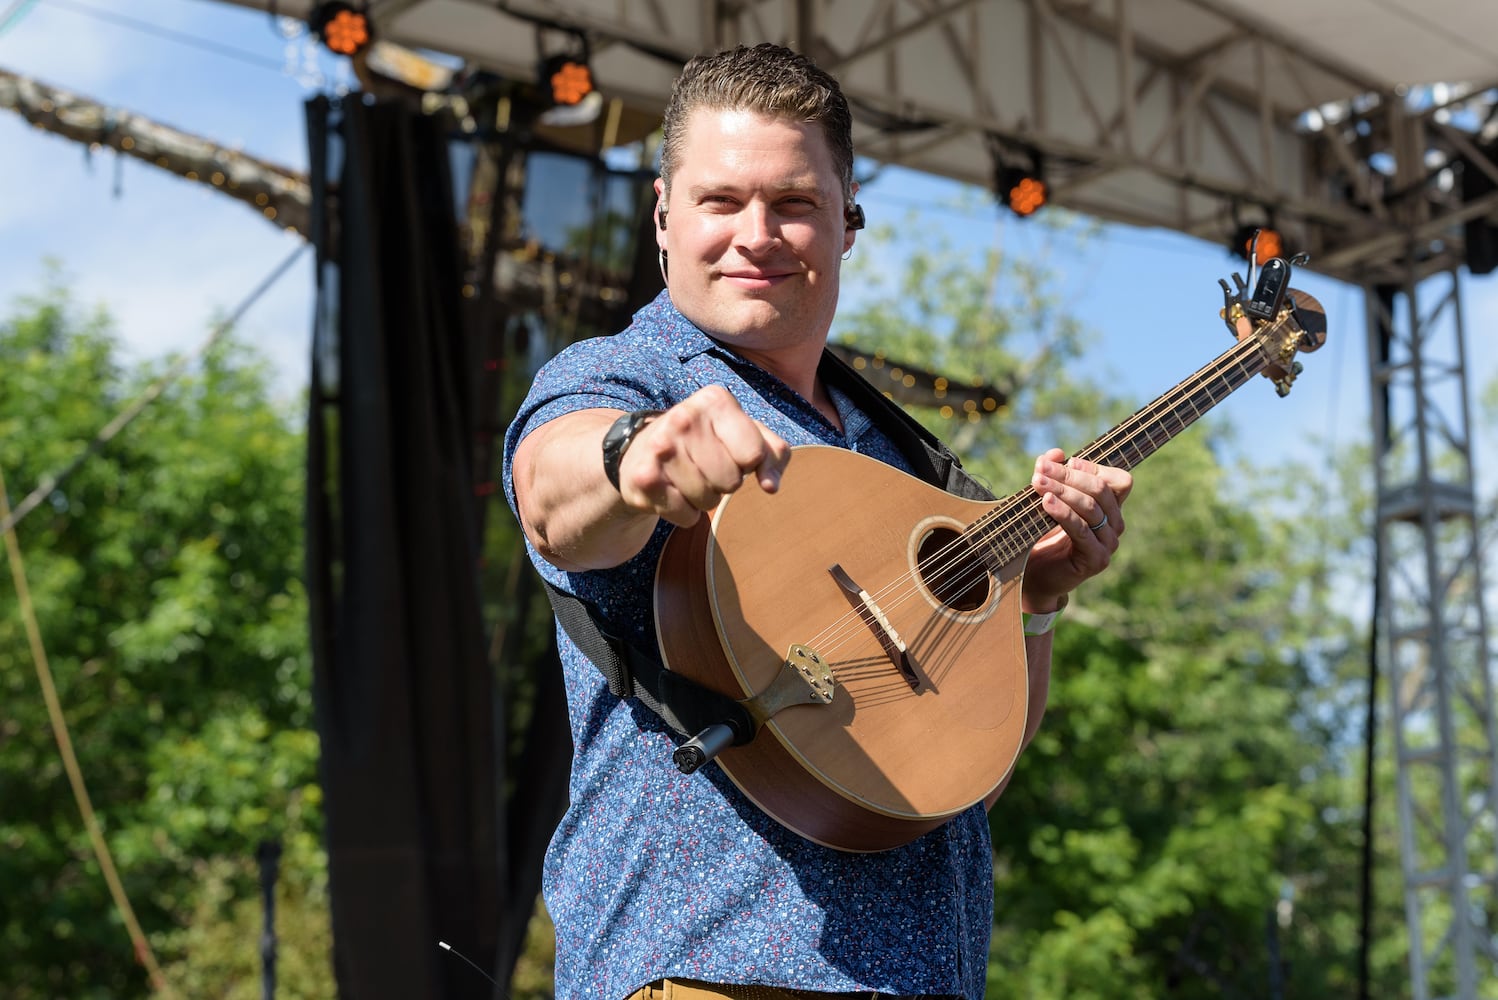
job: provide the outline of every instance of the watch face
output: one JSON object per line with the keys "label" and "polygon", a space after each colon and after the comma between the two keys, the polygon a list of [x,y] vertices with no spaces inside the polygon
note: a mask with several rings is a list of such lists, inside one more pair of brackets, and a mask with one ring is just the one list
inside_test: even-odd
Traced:
{"label": "watch face", "polygon": [[603,442],[603,447],[606,452],[617,451],[627,436],[630,426],[627,414],[613,423],[607,432]]}
{"label": "watch face", "polygon": [[619,488],[618,477],[618,466],[624,452],[635,433],[651,419],[658,415],[658,411],[638,411],[622,415],[609,428],[602,443],[603,461],[606,475],[615,488]]}
{"label": "watch face", "polygon": [[609,453],[622,451],[625,444],[644,419],[634,413],[627,413],[618,418],[609,428],[604,438],[603,445],[604,450]]}

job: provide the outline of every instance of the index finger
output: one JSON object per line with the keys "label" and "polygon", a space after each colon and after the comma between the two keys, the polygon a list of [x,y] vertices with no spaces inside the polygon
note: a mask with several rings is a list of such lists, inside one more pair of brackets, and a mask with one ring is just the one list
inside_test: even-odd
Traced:
{"label": "index finger", "polygon": [[744,474],[753,473],[761,487],[772,493],[778,487],[781,473],[789,460],[790,447],[784,439],[761,421],[751,418],[739,408],[718,410],[712,417],[712,431],[732,460]]}
{"label": "index finger", "polygon": [[1095,476],[1103,482],[1119,504],[1123,503],[1132,489],[1133,481],[1132,474],[1127,470],[1112,466],[1104,465],[1074,456],[1071,463],[1075,468]]}
{"label": "index finger", "polygon": [[772,493],[778,489],[783,472],[791,459],[791,448],[787,442],[762,422],[755,421],[766,447],[763,460],[754,470],[761,488]]}

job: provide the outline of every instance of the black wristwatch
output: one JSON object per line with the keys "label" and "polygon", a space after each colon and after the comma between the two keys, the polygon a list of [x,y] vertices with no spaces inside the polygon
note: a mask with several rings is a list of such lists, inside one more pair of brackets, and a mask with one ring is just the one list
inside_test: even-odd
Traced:
{"label": "black wristwatch", "polygon": [[651,420],[660,415],[661,410],[638,410],[622,415],[613,423],[603,438],[602,446],[603,464],[605,475],[616,490],[620,488],[619,469],[624,453],[638,432]]}

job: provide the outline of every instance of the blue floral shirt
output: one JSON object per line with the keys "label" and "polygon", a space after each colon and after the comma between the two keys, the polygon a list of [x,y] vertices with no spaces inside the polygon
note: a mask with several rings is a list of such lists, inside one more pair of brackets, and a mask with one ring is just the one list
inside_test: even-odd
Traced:
{"label": "blue floral shirt", "polygon": [[[647,983],[666,976],[836,992],[862,990],[983,996],[993,903],[991,847],[985,813],[978,805],[903,848],[868,854],[842,853],[805,840],[760,812],[713,764],[683,776],[670,761],[679,738],[643,705],[611,696],[602,674],[558,631],[574,745],[569,805],[546,854],[542,890],[557,936],[556,997],[620,1000]],[[748,412],[792,443],[849,447],[908,470],[894,446],[841,393],[833,392],[845,428],[841,432],[788,386],[709,338],[677,311],[664,292],[616,336],[584,341],[565,349],[542,368],[506,435],[504,481],[510,505],[516,504],[509,462],[525,434],[555,417],[585,408],[665,409],[710,383],[725,386]],[[642,648],[654,648],[653,580],[658,554],[671,526],[664,523],[640,555],[615,569],[577,573],[562,572],[530,552],[533,563],[553,585],[592,602]]]}

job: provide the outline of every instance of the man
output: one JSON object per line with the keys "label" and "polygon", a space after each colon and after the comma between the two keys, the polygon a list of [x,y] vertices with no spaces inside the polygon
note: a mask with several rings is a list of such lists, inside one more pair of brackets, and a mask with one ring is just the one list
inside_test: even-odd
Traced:
{"label": "man", "polygon": [[[572,345],[542,369],[506,437],[506,487],[542,575],[556,588],[590,602],[611,630],[640,647],[655,649],[652,588],[658,554],[673,526],[689,526],[736,489],[776,490],[795,444],[837,445],[907,468],[909,464],[879,427],[818,373],[838,297],[840,264],[863,222],[855,201],[850,113],[837,84],[798,53],[763,44],[691,60],[677,83],[665,117],[656,229],[667,290],[615,336]],[[831,994],[980,997],[993,909],[991,847],[982,803],[902,848],[858,855],[824,848],[785,829],[758,810],[713,764],[686,776],[669,764],[680,737],[634,699],[617,699],[567,634],[560,643],[575,747],[569,806],[546,856],[545,899],[557,931],[557,997],[780,997]],[[1058,611],[1071,589],[1106,567],[1124,526],[1120,508],[1133,483],[1126,472],[1065,459],[1054,449],[1037,459],[1033,483],[1057,529],[1033,548],[1023,580],[1022,610],[1038,619]],[[1030,698],[1025,743],[1039,724],[1049,679],[1050,630],[1027,628]]]}

